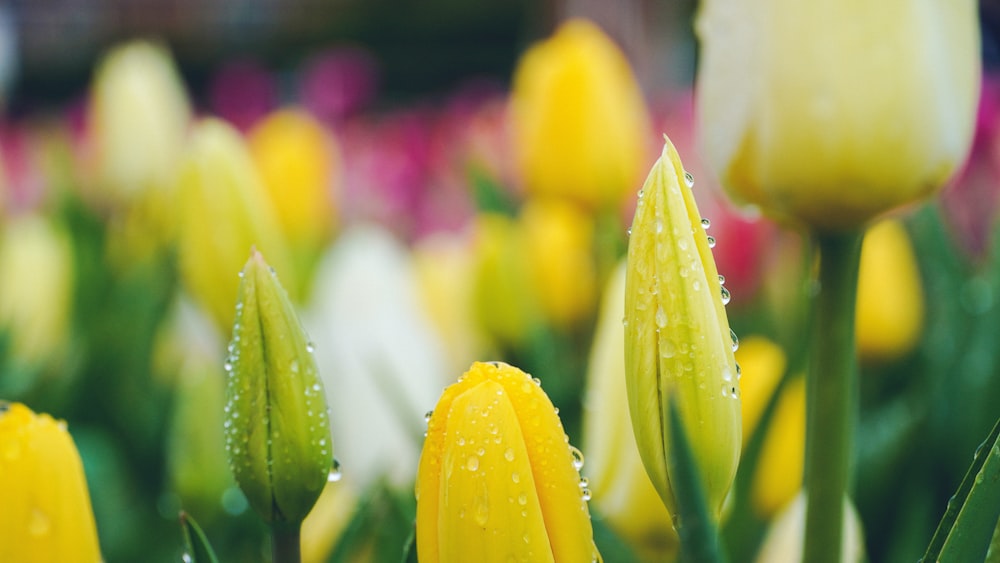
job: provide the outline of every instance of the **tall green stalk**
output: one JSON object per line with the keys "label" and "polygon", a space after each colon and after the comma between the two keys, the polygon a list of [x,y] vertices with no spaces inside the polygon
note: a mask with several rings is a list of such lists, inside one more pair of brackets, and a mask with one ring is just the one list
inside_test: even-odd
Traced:
{"label": "tall green stalk", "polygon": [[271,525],[272,537],[272,563],[300,563],[301,559],[300,544],[300,532],[301,522],[294,523],[280,522],[276,522]]}
{"label": "tall green stalk", "polygon": [[814,237],[820,257],[818,290],[813,299],[813,321],[810,365],[807,380],[807,424],[804,486],[807,494],[806,530],[803,560],[813,563],[839,563],[841,559],[841,546],[844,498],[850,484],[853,461],[853,435],[857,418],[856,384],[857,370],[854,330],[854,317],[862,233],[822,234]]}

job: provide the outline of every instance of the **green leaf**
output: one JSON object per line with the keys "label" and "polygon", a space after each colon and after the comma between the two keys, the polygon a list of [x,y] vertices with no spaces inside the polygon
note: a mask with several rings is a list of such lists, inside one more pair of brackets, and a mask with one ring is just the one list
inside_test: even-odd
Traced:
{"label": "green leaf", "polygon": [[680,544],[680,561],[687,563],[723,563],[727,560],[720,548],[719,536],[714,522],[710,516],[694,455],[675,400],[671,398],[669,408],[669,439],[671,444],[668,461],[670,465],[671,487],[676,503],[676,522]]}
{"label": "green leaf", "polygon": [[998,420],[989,436],[976,451],[973,461],[958,490],[949,502],[945,513],[922,560],[929,563],[934,561],[951,562],[980,561],[984,560],[1000,515],[1000,420]]}
{"label": "green leaf", "polygon": [[180,520],[184,542],[185,563],[218,563],[218,559],[215,554],[213,549],[202,529],[190,515],[182,511],[180,514]]}

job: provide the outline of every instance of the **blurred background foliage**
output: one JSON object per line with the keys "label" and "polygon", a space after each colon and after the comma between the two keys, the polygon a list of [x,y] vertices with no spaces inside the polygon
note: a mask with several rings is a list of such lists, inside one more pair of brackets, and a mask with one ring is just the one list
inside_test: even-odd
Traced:
{"label": "blurred background foliage", "polygon": [[[732,209],[699,163],[690,92],[696,53],[691,24],[694,2],[501,1],[277,0],[197,2],[189,0],[41,0],[0,6],[0,71],[6,107],[0,126],[0,396],[66,420],[83,457],[106,561],[178,561],[183,547],[177,513],[183,508],[197,518],[224,560],[267,560],[266,534],[229,475],[222,447],[222,376],[229,327],[217,318],[232,307],[224,298],[237,271],[214,271],[227,258],[241,265],[249,248],[224,246],[237,230],[277,228],[290,256],[283,277],[297,297],[326,382],[341,480],[332,482],[305,527],[303,552],[308,561],[399,561],[409,547],[415,510],[411,484],[423,428],[422,414],[473,359],[503,359],[541,379],[575,445],[588,443],[588,432],[618,432],[617,424],[586,424],[590,411],[616,412],[588,394],[587,378],[602,292],[623,252],[635,194],[663,132],[669,133],[696,180],[695,195],[718,243],[714,253],[731,294],[730,322],[743,343],[744,456],[722,531],[732,560],[752,561],[772,521],[793,502],[801,476],[805,307],[814,257],[800,238],[759,217]],[[939,198],[871,233],[861,274],[858,327],[862,364],[855,497],[869,560],[917,560],[1000,405],[1000,250],[995,208],[1000,194],[1000,89],[993,73],[1000,8],[982,3],[986,71],[976,139],[969,162]],[[532,133],[517,123],[513,104],[535,104],[518,85],[519,62],[526,49],[571,16],[589,16],[621,47],[642,93],[634,108],[601,105],[602,93],[583,114],[606,119],[582,124],[577,134],[599,139],[630,110],[643,116],[628,137],[639,139],[631,175],[608,200],[563,195],[535,180],[520,148],[570,143],[565,126]],[[173,170],[147,186],[133,179],[120,191],[97,157],[96,68],[111,47],[141,36],[157,40],[176,66],[181,97],[124,117],[126,146],[163,131],[131,129],[147,112],[170,114],[185,136],[199,127],[188,116],[220,118],[236,140],[228,153],[176,181]],[[676,548],[660,512],[602,498],[596,486],[591,505],[598,545],[607,562],[660,561]],[[266,211],[225,199],[217,222],[197,194],[227,182],[265,202]],[[565,86],[552,108],[585,98],[584,88],[623,86],[631,72]],[[198,163],[197,144],[179,137],[163,150]],[[633,474],[590,459],[587,467],[635,481]],[[627,424],[610,441],[631,440]],[[584,164],[598,170],[605,150]],[[126,95],[111,110],[129,112]],[[558,166],[539,175],[569,174]]]}

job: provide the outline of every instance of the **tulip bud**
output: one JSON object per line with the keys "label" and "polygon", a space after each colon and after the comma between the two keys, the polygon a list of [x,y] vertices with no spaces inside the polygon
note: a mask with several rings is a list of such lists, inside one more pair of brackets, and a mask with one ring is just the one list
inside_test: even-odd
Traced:
{"label": "tulip bud", "polygon": [[72,250],[69,238],[49,221],[41,216],[26,215],[14,218],[0,229],[0,301],[0,332],[10,331],[12,352],[20,360],[30,365],[41,363],[60,356],[59,352],[66,347],[73,283]]}
{"label": "tulip bud", "polygon": [[922,333],[924,316],[924,295],[916,256],[904,226],[898,220],[885,220],[871,227],[866,234],[862,248],[857,295],[855,332],[859,356],[867,361],[888,361],[902,357],[916,346]]}
{"label": "tulip bud", "polygon": [[254,510],[267,522],[301,523],[319,497],[331,468],[333,458],[325,396],[310,344],[285,291],[259,252],[254,251],[241,273],[231,353],[226,365],[228,373],[225,430],[230,466],[238,483]]}
{"label": "tulip bud", "polygon": [[578,450],[569,445],[557,412],[539,384],[517,368],[501,363],[474,363],[458,382],[446,388],[431,415],[417,474],[417,550],[421,563],[537,561],[564,562],[601,561],[595,545],[586,501],[590,492],[582,487],[578,470],[584,461]]}
{"label": "tulip bud", "polygon": [[[227,330],[233,325],[233,309],[231,304],[236,301],[237,279],[231,274],[240,270],[247,249],[253,246],[267,253],[270,261],[282,272],[292,272],[286,246],[269,200],[247,150],[238,132],[221,120],[208,119],[195,126],[179,175],[179,268],[186,288],[203,308],[207,310],[222,330]],[[292,282],[293,291],[298,285]]]}
{"label": "tulip bud", "polygon": [[757,205],[774,217],[820,231],[833,232],[859,229],[876,215],[932,195],[964,160],[972,137],[981,70],[977,3],[971,0],[917,3],[904,0],[872,3],[853,1],[794,2],[774,0],[747,2],[711,0],[702,5],[697,25],[702,48],[697,91],[703,144],[708,163],[734,198]]}
{"label": "tulip bud", "polygon": [[668,465],[668,406],[672,395],[689,434],[710,510],[717,516],[735,476],[740,452],[741,429],[738,368],[733,355],[736,345],[723,302],[723,290],[711,251],[713,243],[706,234],[689,185],[694,182],[685,172],[673,145],[667,139],[661,156],[653,167],[640,193],[629,240],[625,303],[625,360],[627,389],[634,434],[646,469],[668,509],[674,510]]}
{"label": "tulip bud", "polygon": [[98,176],[102,184],[116,196],[128,200],[146,190],[168,187],[181,152],[190,114],[187,98],[178,73],[168,52],[164,47],[146,42],[136,41],[117,47],[106,55],[95,75],[91,100],[90,114]]}
{"label": "tulip bud", "polygon": [[39,563],[55,561],[101,562],[95,523],[82,465],[78,452],[64,422],[53,420],[48,414],[35,414],[24,405],[0,403],[0,497],[3,501],[0,511],[0,561]]}
{"label": "tulip bud", "polygon": [[250,150],[273,204],[282,229],[296,255],[299,268],[306,271],[332,234],[334,225],[333,178],[336,154],[332,139],[318,122],[304,112],[297,110],[283,110],[270,115],[250,132],[248,140]]}
{"label": "tulip bud", "polygon": [[532,47],[522,58],[515,72],[511,102],[515,153],[527,188],[534,194],[567,197],[590,206],[618,206],[640,177],[646,154],[648,116],[642,93],[623,53],[595,24],[584,20],[572,20],[562,25],[552,37]]}
{"label": "tulip bud", "polygon": [[608,281],[588,366],[584,426],[584,449],[589,454],[588,473],[594,506],[615,531],[630,542],[649,561],[665,561],[676,551],[678,542],[671,518],[643,466],[628,416],[628,400],[626,392],[624,352],[624,327],[621,321],[624,315],[625,265],[623,261]]}
{"label": "tulip bud", "polygon": [[496,214],[483,214],[476,218],[474,239],[475,265],[473,296],[476,317],[487,333],[501,343],[517,345],[523,343],[530,328],[538,322],[537,311],[533,298],[521,230],[510,218]]}
{"label": "tulip bud", "polygon": [[804,377],[797,377],[786,385],[779,397],[762,445],[754,475],[752,486],[752,500],[756,512],[769,517],[791,501],[802,486],[806,436],[806,390]]}

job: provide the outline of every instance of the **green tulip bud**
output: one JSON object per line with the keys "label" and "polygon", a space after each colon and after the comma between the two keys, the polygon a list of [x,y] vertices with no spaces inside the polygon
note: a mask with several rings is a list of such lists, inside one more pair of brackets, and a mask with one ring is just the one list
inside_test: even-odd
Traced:
{"label": "green tulip bud", "polygon": [[254,509],[267,522],[300,523],[313,507],[325,484],[333,462],[332,446],[324,392],[308,338],[283,287],[260,253],[254,250],[241,274],[230,355],[226,365],[228,376],[225,421],[226,446],[233,475]]}

